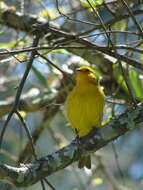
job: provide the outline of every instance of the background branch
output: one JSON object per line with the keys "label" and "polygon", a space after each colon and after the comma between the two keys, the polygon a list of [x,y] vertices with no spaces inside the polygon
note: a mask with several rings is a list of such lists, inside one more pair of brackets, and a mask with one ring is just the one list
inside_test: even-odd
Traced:
{"label": "background branch", "polygon": [[79,144],[76,139],[69,145],[65,147],[50,155],[44,157],[33,163],[24,165],[18,168],[6,165],[1,164],[0,167],[0,179],[2,180],[6,180],[7,182],[20,187],[27,186],[28,186],[47,176],[52,175],[53,173],[66,167],[75,161],[79,160],[83,155],[91,153],[96,151],[117,138],[130,130],[132,130],[137,127],[140,126],[143,121],[143,103],[139,105],[138,106],[136,110],[126,110],[126,112],[120,115],[120,117],[113,120],[108,124],[96,132],[92,131],[89,135],[80,139],[81,143]]}

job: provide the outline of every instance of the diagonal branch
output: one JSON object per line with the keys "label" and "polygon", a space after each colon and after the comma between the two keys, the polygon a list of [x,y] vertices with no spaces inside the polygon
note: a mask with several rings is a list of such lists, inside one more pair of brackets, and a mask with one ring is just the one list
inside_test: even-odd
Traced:
{"label": "diagonal branch", "polygon": [[29,164],[23,165],[22,164],[19,168],[3,164],[0,165],[0,179],[7,182],[20,187],[29,186],[37,182],[47,176],[51,175],[56,172],[66,167],[72,163],[78,160],[84,155],[89,154],[98,150],[120,136],[133,129],[142,125],[143,121],[143,102],[139,104],[138,105],[136,109],[131,109],[127,110],[117,118],[116,118],[97,131],[93,131],[87,136],[80,139],[80,143],[75,138],[75,140],[71,142],[71,144],[65,147],[50,155],[43,157],[39,160]]}
{"label": "diagonal branch", "polygon": [[[139,69],[143,70],[143,64],[137,60],[131,58],[121,54],[113,52],[112,50],[106,47],[106,50],[104,47],[100,47],[84,39],[78,37],[83,34],[82,33],[74,35],[65,32],[59,28],[54,26],[47,23],[46,19],[39,19],[33,15],[29,16],[30,15],[24,15],[18,12],[16,12],[10,9],[5,9],[1,11],[0,18],[0,24],[2,24],[10,27],[15,29],[19,29],[20,30],[31,34],[32,32],[32,26],[35,24],[41,25],[41,32],[46,35],[46,40],[49,42],[53,42],[53,40],[62,38],[62,40],[63,40],[69,44],[73,45],[72,42],[75,42],[79,44],[77,45],[85,45],[89,48],[94,48],[87,53],[87,49],[85,55],[84,51],[78,50],[71,49],[70,52],[83,57],[84,58],[88,61],[89,61],[90,63],[92,58],[94,61],[91,62],[95,63],[95,58],[97,58],[96,64],[98,62],[103,65],[100,67],[104,68],[104,64],[102,62],[104,61],[106,64],[106,69],[107,67],[107,61],[111,66],[112,62],[109,57],[108,59],[106,58],[104,54],[108,55],[117,59],[119,58],[122,61],[124,61],[133,66]],[[131,16],[128,14],[124,14],[122,15],[121,15],[116,18],[110,20],[105,23],[105,26],[110,26],[114,24],[123,19],[127,19]],[[138,10],[133,11],[134,16],[135,15],[139,15],[143,13],[142,9]],[[98,26],[94,28],[94,30],[101,29],[103,25],[99,24]],[[62,43],[58,45],[53,49],[57,49],[59,45],[62,45]],[[13,22],[10,22],[12,18]]]}
{"label": "diagonal branch", "polygon": [[[34,15],[29,15],[23,14],[19,12],[17,12],[13,10],[8,7],[4,7],[6,8],[0,8],[0,24],[2,24],[15,29],[22,30],[22,31],[30,33],[32,29],[32,25],[35,24],[43,24],[47,22],[47,20],[43,18],[39,18]],[[127,19],[131,16],[127,13],[123,14],[117,16],[119,17],[116,17],[106,22],[105,25],[108,26],[114,25],[116,23],[124,19]],[[143,14],[143,9],[142,8],[132,11],[132,14],[136,16],[136,15],[140,15]],[[95,25],[95,26],[94,30],[103,28],[101,24],[97,24],[91,23],[91,25]],[[87,23],[88,25],[90,24],[88,23]],[[141,32],[140,34],[142,35]]]}

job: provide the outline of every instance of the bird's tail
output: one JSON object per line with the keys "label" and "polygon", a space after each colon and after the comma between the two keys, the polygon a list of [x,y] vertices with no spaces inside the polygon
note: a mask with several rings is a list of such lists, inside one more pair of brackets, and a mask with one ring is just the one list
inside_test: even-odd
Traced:
{"label": "bird's tail", "polygon": [[91,169],[91,156],[89,155],[87,156],[85,156],[80,159],[78,165],[78,166],[81,170],[84,166],[85,167],[89,169]]}

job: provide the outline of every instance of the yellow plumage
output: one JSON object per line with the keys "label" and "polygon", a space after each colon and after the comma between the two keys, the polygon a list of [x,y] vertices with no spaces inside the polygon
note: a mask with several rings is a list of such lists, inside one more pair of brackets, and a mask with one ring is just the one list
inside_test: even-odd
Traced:
{"label": "yellow plumage", "polygon": [[[105,102],[104,94],[99,84],[98,78],[96,76],[94,70],[89,67],[85,66],[81,66],[77,71],[76,76],[76,84],[72,91],[69,94],[66,101],[67,115],[68,119],[70,122],[76,133],[79,137],[87,135],[93,128],[100,128],[103,115],[104,102]],[[81,168],[85,166],[89,168],[90,168],[90,157],[88,156],[89,157],[85,157],[81,160],[81,164],[79,161],[79,167]]]}

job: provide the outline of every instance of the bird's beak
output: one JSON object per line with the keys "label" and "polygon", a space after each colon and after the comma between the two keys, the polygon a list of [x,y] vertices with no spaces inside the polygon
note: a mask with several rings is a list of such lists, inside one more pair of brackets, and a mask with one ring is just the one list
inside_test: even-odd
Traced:
{"label": "bird's beak", "polygon": [[78,69],[77,67],[76,72],[81,72],[82,71],[79,67]]}

